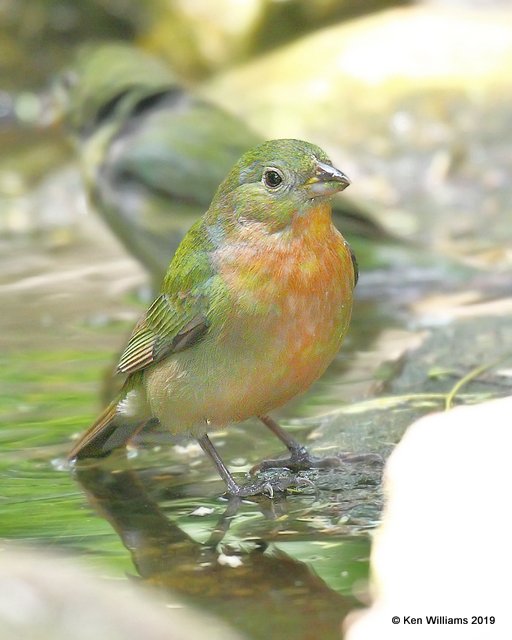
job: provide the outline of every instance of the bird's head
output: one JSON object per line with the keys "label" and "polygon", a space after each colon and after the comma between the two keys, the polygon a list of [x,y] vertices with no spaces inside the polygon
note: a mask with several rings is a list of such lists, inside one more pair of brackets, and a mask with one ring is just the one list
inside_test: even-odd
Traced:
{"label": "bird's head", "polygon": [[318,147],[307,142],[293,139],[279,139],[268,141],[250,150],[241,157],[219,188],[210,209],[216,216],[229,217],[232,223],[241,225],[262,224],[268,228],[269,232],[281,230],[289,225],[296,216],[306,215],[318,204],[346,188],[351,183],[346,175],[334,167],[326,154]]}
{"label": "bird's head", "polygon": [[114,115],[121,104],[128,97],[131,108],[140,100],[170,90],[178,83],[171,70],[161,61],[126,43],[108,43],[99,45],[86,45],[80,48],[71,66],[59,74],[54,85],[55,100],[59,103],[63,118],[68,122],[71,129],[76,133],[87,135],[105,120]]}

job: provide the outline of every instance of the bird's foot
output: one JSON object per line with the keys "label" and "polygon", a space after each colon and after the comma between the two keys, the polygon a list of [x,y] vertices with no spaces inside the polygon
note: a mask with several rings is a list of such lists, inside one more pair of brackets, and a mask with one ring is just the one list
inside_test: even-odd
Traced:
{"label": "bird's foot", "polygon": [[292,451],[289,457],[265,460],[250,469],[251,474],[262,471],[279,468],[286,468],[295,472],[311,469],[333,469],[341,467],[345,464],[358,463],[376,464],[383,465],[383,460],[380,455],[373,453],[340,453],[334,456],[321,457],[310,454],[306,447],[302,446]]}
{"label": "bird's foot", "polygon": [[279,477],[258,479],[243,485],[239,485],[236,483],[229,483],[228,488],[228,494],[241,498],[261,495],[265,495],[272,498],[279,493],[283,493],[288,489],[294,487],[298,487],[311,484],[308,480],[291,476],[281,476]]}

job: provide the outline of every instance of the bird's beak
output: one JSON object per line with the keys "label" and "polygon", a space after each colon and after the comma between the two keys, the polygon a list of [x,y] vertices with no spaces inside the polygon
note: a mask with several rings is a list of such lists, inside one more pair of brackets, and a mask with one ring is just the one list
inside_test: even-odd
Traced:
{"label": "bird's beak", "polygon": [[318,161],[315,173],[305,184],[306,190],[311,198],[331,196],[338,192],[343,190],[350,185],[350,180],[343,172],[327,164]]}

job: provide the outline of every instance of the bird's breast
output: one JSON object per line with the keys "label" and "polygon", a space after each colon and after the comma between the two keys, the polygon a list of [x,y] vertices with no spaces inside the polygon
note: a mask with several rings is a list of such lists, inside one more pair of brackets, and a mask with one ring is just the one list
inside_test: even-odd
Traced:
{"label": "bird's breast", "polygon": [[347,245],[337,230],[329,223],[321,234],[273,235],[261,238],[261,242],[245,243],[223,249],[224,253],[219,258],[218,269],[229,293],[229,306],[218,337],[219,350],[228,355],[236,364],[239,392],[249,404],[259,395],[269,403],[262,410],[268,410],[281,405],[305,389],[322,374],[337,352],[348,327],[352,306],[353,273],[351,257]]}
{"label": "bird's breast", "polygon": [[264,414],[283,405],[296,395],[304,391],[321,375],[338,351],[350,320],[354,277],[350,253],[344,240],[328,219],[328,224],[317,224],[310,233],[270,234],[225,244],[214,255],[216,270],[222,281],[220,292],[212,302],[209,331],[203,340],[193,347],[176,354],[147,371],[145,378],[152,414],[175,433],[190,429],[195,432]]}

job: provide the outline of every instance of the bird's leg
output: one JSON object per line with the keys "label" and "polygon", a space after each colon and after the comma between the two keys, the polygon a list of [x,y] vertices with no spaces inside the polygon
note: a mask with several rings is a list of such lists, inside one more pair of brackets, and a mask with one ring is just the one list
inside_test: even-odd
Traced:
{"label": "bird's leg", "polygon": [[208,436],[205,434],[198,439],[199,443],[204,452],[212,459],[221,477],[225,483],[229,494],[240,497],[246,497],[261,494],[266,494],[273,498],[274,492],[283,492],[289,485],[293,483],[293,479],[285,478],[280,478],[272,481],[264,480],[244,485],[239,485],[235,480],[218,453]]}
{"label": "bird's leg", "polygon": [[[309,453],[306,447],[296,440],[283,429],[280,426],[274,419],[267,415],[259,417],[263,424],[269,428],[271,432],[281,440],[290,452],[290,457],[281,459],[263,461],[258,467],[258,469],[264,469],[278,467],[286,467],[293,470],[306,469],[311,467],[310,463],[312,457]],[[291,463],[292,467],[285,463]]]}
{"label": "bird's leg", "polygon": [[264,460],[253,468],[251,472],[261,471],[274,468],[287,468],[293,471],[300,471],[314,468],[325,469],[340,467],[346,462],[352,462],[367,461],[374,462],[381,461],[381,457],[376,454],[351,454],[347,453],[334,456],[319,457],[310,454],[307,448],[297,441],[284,430],[280,426],[274,419],[267,415],[258,417],[285,445],[290,452],[290,457],[277,459]]}
{"label": "bird's leg", "polygon": [[296,440],[283,429],[280,426],[274,419],[267,415],[258,417],[270,430],[276,436],[281,440],[290,452],[290,457],[284,458],[265,460],[252,469],[258,471],[274,468],[280,468],[284,467],[294,471],[306,470],[313,468],[326,468],[339,467],[342,461],[336,457],[321,458],[311,455],[306,447]]}

